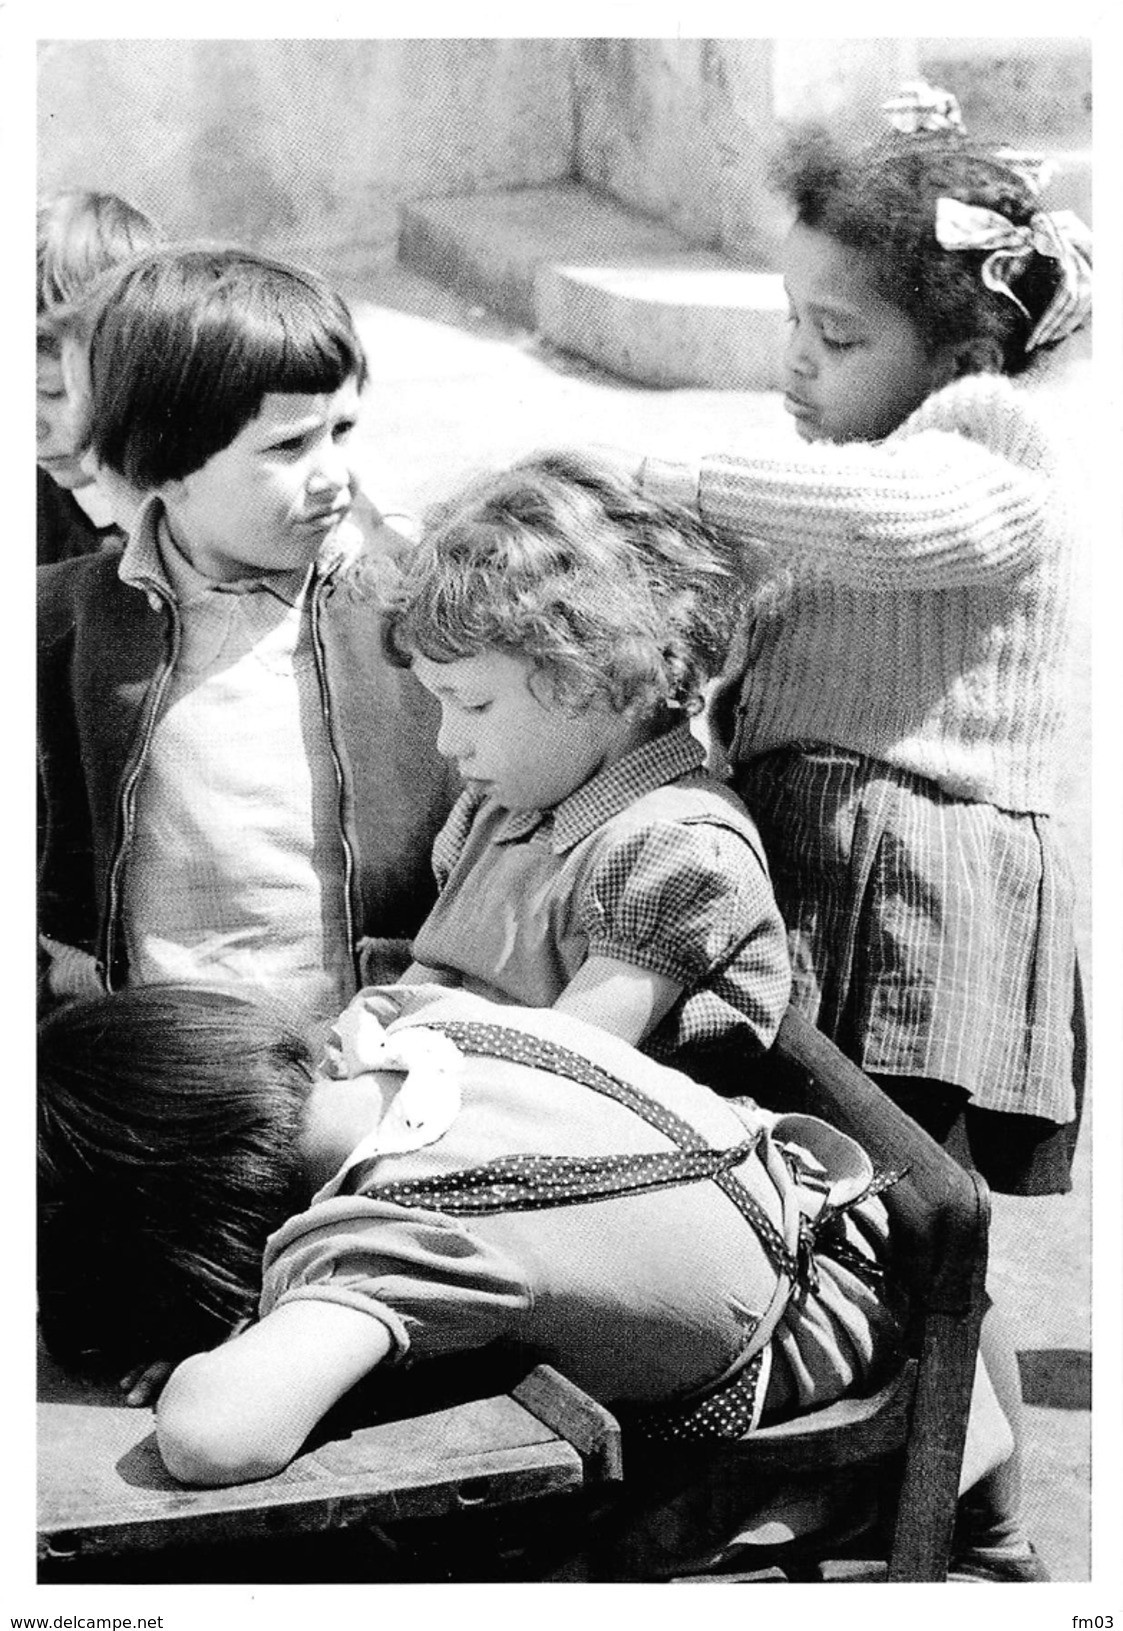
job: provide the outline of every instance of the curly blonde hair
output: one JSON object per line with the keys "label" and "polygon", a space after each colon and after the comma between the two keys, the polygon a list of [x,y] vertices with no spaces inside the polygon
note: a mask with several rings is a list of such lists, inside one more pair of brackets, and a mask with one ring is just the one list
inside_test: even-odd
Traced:
{"label": "curly blonde hair", "polygon": [[704,684],[721,669],[739,615],[741,598],[730,551],[688,511],[645,497],[637,485],[606,464],[579,452],[540,452],[499,473],[484,476],[429,514],[423,536],[385,602],[384,644],[391,661],[406,667],[417,654],[439,663],[495,651],[527,659],[553,703],[576,712],[601,699],[620,712],[635,705],[654,712],[700,712]]}

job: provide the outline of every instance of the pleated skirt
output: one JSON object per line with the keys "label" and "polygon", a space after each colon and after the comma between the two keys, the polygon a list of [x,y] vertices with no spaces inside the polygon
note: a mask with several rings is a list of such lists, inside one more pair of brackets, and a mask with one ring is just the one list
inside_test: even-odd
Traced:
{"label": "pleated skirt", "polygon": [[776,750],[735,767],[734,784],[758,824],[787,930],[793,967],[793,1001],[890,1092],[896,1079],[915,1117],[925,1124],[924,1094],[959,1089],[933,1109],[931,1131],[1003,1192],[1034,1194],[1067,1192],[1084,1080],[1083,1016],[1075,949],[1073,879],[1049,817],[952,798],[926,779],[844,750],[809,745]]}

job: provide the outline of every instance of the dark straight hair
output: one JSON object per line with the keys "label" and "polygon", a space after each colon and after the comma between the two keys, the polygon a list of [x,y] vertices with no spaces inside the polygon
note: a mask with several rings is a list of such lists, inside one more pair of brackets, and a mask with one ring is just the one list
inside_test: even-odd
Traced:
{"label": "dark straight hair", "polygon": [[272,1008],[219,989],[151,985],[65,1005],[43,1021],[38,1037],[39,1297],[43,1339],[59,1359],[82,1368],[115,1371],[212,1347],[257,1306],[264,1243],[269,1233],[301,1206],[297,1138],[312,1073],[307,1040]]}
{"label": "dark straight hair", "polygon": [[99,281],[82,322],[88,353],[88,436],[97,460],[144,492],[191,474],[232,442],[259,411],[266,393],[333,393],[352,378],[360,389],[367,380],[367,358],[345,301],[313,273],[238,247],[197,245],[155,251],[132,260]]}

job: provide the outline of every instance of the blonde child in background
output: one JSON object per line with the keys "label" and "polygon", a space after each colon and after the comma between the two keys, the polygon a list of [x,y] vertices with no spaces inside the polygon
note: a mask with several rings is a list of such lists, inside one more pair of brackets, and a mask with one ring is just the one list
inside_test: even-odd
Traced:
{"label": "blonde child in background", "polygon": [[82,425],[75,416],[75,404],[67,390],[62,367],[62,327],[100,275],[135,253],[157,246],[164,234],[147,216],[112,193],[80,190],[59,194],[40,206],[37,217],[37,564],[41,565],[92,552],[122,537],[108,503],[82,464]]}
{"label": "blonde child in background", "polygon": [[[889,106],[893,127],[868,146],[850,150],[820,127],[794,133],[780,163],[779,184],[796,212],[782,258],[792,325],[785,360],[785,404],[807,449],[703,460],[700,469],[646,461],[644,490],[693,506],[704,522],[750,550],[757,586],[713,716],[738,790],[759,824],[788,932],[796,1002],[933,1135],[1005,1193],[1066,1192],[1079,1113],[1081,1020],[1071,876],[1051,822],[1069,679],[1073,539],[1051,444],[1016,381],[1090,313],[1090,236],[1074,215],[1042,211],[1032,176],[1006,153],[969,142],[952,96],[916,85]],[[1020,1530],[1017,1456],[994,1476],[965,1520],[961,1578],[1028,1582],[1048,1577]],[[988,1368],[1016,1429],[1020,1390],[1013,1348],[989,1318],[983,1336]]]}

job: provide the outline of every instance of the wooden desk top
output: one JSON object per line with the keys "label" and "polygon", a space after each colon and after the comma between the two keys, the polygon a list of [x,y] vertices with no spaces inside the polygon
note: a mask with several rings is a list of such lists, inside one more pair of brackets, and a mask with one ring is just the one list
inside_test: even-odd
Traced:
{"label": "wooden desk top", "polygon": [[41,1354],[38,1413],[39,1555],[41,1560],[116,1555],[191,1544],[315,1533],[362,1524],[425,1518],[525,1500],[620,1476],[619,1435],[613,1416],[548,1367],[538,1366],[505,1391],[449,1403],[397,1402],[395,1419],[376,1420],[355,1398],[325,1421],[324,1430],[283,1473],[268,1479],[222,1489],[190,1489],[171,1479],[158,1456],[152,1410],[125,1407],[114,1389],[73,1377]]}

